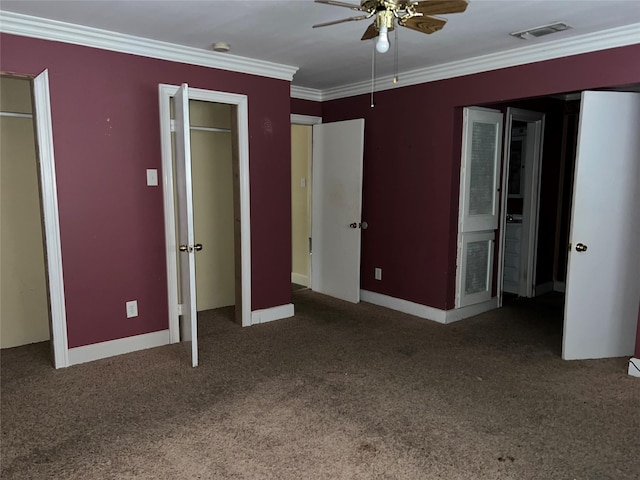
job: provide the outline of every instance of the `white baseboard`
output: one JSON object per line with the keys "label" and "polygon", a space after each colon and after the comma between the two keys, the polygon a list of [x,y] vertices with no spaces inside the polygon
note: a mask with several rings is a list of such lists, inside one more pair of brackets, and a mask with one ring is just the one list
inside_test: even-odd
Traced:
{"label": "white baseboard", "polygon": [[365,290],[361,290],[360,295],[361,301],[363,301],[398,311],[440,323],[446,323],[446,311],[428,306],[374,292]]}
{"label": "white baseboard", "polygon": [[478,315],[494,309],[498,308],[498,297],[494,297],[484,302],[446,311],[446,323],[448,324]]}
{"label": "white baseboard", "polygon": [[640,358],[635,358],[631,357],[629,361],[628,369],[628,373],[631,377],[632,376],[640,378]]}
{"label": "white baseboard", "polygon": [[539,285],[534,286],[534,295],[537,296],[545,294],[554,291],[554,282],[550,281]]}
{"label": "white baseboard", "polygon": [[553,291],[560,292],[565,292],[566,290],[566,284],[565,282],[555,281],[554,279],[553,286]]}
{"label": "white baseboard", "polygon": [[480,314],[493,309],[497,308],[497,298],[495,297],[488,301],[482,303],[451,310],[444,310],[381,294],[365,290],[361,290],[361,300],[370,303],[437,322],[438,323],[446,324],[451,323]]}
{"label": "white baseboard", "polygon": [[296,284],[301,285],[308,287],[309,287],[309,280],[308,276],[300,274],[294,273],[292,271],[291,276],[291,282]]}
{"label": "white baseboard", "polygon": [[251,314],[251,325],[257,325],[255,324],[265,323],[294,316],[294,304],[288,304],[270,308],[252,311]]}
{"label": "white baseboard", "polygon": [[170,340],[169,329],[165,330],[118,339],[80,347],[70,348],[68,352],[69,365],[74,365],[123,354],[145,349],[169,344]]}

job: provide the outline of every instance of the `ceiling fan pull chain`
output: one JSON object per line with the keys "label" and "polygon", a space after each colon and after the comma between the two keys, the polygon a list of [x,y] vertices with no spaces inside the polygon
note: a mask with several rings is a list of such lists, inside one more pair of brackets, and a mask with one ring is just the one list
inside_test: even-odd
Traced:
{"label": "ceiling fan pull chain", "polygon": [[395,45],[394,56],[394,71],[393,84],[397,84],[398,80],[398,28],[395,28],[394,41]]}
{"label": "ceiling fan pull chain", "polygon": [[374,108],[375,104],[374,101],[375,79],[375,62],[376,52],[375,43],[372,42],[373,46],[372,53],[372,70],[371,87],[371,91],[370,108]]}

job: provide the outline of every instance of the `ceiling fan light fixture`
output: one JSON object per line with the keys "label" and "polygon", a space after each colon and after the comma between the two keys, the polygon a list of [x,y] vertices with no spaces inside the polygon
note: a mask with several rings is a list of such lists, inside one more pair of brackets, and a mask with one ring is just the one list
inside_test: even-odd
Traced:
{"label": "ceiling fan light fixture", "polygon": [[394,20],[395,18],[392,11],[388,10],[381,10],[376,13],[376,18],[375,22],[379,33],[376,44],[376,50],[380,53],[385,53],[389,50],[390,46],[388,35],[388,31],[394,29]]}

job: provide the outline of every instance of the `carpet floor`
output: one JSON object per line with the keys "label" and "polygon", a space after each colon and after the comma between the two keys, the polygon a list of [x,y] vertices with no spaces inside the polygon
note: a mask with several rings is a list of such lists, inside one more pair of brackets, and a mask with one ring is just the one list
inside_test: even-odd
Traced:
{"label": "carpet floor", "polygon": [[1,479],[371,479],[517,479],[620,480],[640,478],[640,380],[626,375],[626,358],[568,362],[560,359],[562,313],[557,301],[514,300],[501,309],[450,325],[442,325],[365,303],[353,305],[306,290],[293,292],[296,317],[243,329],[234,324],[229,307],[200,314],[200,367],[190,368],[182,345],[165,346],[59,370],[51,368],[47,342],[1,351]]}

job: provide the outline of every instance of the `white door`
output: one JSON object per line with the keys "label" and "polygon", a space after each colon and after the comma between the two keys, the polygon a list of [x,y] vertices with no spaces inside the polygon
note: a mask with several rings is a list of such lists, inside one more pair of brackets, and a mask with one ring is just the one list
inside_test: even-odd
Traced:
{"label": "white door", "polygon": [[367,224],[361,224],[363,158],[364,136],[364,119],[313,125],[312,204],[312,290],[355,303],[360,301],[360,275],[361,227]]}
{"label": "white door", "polygon": [[498,201],[503,115],[499,111],[480,108],[464,108],[460,190],[460,204],[457,267],[456,308],[489,301],[492,296],[493,258],[495,234],[498,224]]}
{"label": "white door", "polygon": [[191,357],[193,367],[198,366],[197,325],[196,292],[195,257],[196,248],[194,234],[191,158],[189,107],[189,97],[187,83],[178,88],[173,98],[175,117],[175,146],[178,223],[178,240],[179,250],[181,306],[180,329],[180,339],[185,345]]}
{"label": "white door", "polygon": [[631,355],[634,351],[640,294],[640,255],[637,245],[640,234],[640,216],[638,212],[640,193],[640,94],[619,92],[583,92],[581,107],[575,174],[567,279],[563,348],[563,359],[604,358]]}

